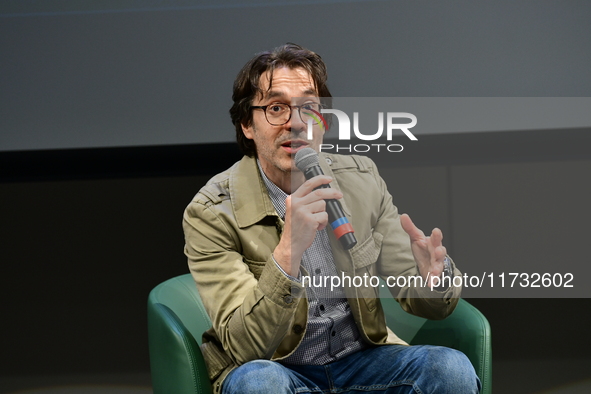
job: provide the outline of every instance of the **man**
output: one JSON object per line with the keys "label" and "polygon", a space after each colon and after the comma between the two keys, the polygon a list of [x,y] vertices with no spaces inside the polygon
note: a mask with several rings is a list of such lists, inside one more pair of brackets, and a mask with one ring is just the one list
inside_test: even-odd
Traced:
{"label": "man", "polygon": [[[480,383],[468,359],[460,352],[447,348],[428,346],[409,346],[386,327],[383,311],[375,288],[342,288],[334,289],[303,287],[301,278],[307,275],[340,275],[420,276],[429,283],[446,269],[450,275],[461,275],[447,256],[440,230],[435,229],[428,238],[415,226],[407,215],[399,215],[373,162],[364,157],[320,154],[320,164],[325,174],[308,180],[294,165],[294,154],[306,146],[318,151],[325,132],[321,124],[314,125],[312,140],[307,139],[307,125],[302,119],[302,112],[319,107],[321,97],[332,97],[327,87],[325,65],[317,54],[293,44],[287,44],[272,51],[258,54],[240,71],[234,84],[233,106],[230,111],[244,158],[226,171],[213,177],[200,191],[186,209],[183,221],[189,265],[213,327],[203,335],[202,349],[215,393],[377,392],[384,393],[473,393],[479,391]],[[454,286],[433,291],[427,287],[409,286],[397,289],[396,298],[407,312],[433,319],[441,319],[453,312],[461,290]],[[327,227],[328,217],[325,208],[327,199],[338,199],[354,228],[359,243],[349,250],[343,249]],[[330,183],[332,188],[317,188]]]}

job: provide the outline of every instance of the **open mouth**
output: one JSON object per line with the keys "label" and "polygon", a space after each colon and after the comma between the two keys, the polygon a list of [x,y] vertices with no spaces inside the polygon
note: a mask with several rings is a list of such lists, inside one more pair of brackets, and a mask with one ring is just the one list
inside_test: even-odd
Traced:
{"label": "open mouth", "polygon": [[310,144],[305,141],[299,140],[294,140],[290,141],[287,141],[280,145],[290,153],[294,153],[298,150],[309,145]]}

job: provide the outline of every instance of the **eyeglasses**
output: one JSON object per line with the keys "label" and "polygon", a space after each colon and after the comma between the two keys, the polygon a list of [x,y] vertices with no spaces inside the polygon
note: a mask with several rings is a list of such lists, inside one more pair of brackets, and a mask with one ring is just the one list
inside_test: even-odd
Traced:
{"label": "eyeglasses", "polygon": [[286,124],[291,118],[292,114],[292,110],[297,108],[301,121],[307,124],[310,119],[313,125],[315,125],[321,122],[320,110],[324,107],[319,103],[311,102],[300,105],[290,105],[282,103],[274,103],[264,106],[251,106],[252,109],[261,109],[264,111],[267,122],[272,125],[279,126]]}

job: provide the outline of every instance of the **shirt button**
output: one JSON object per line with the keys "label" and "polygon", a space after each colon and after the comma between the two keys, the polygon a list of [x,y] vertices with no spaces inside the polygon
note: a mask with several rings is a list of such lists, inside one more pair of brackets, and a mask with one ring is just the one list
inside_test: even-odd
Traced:
{"label": "shirt button", "polygon": [[328,164],[331,165],[332,163],[332,162],[331,158],[327,157],[325,159]]}
{"label": "shirt button", "polygon": [[293,326],[293,331],[296,335],[300,335],[303,331],[303,327],[301,325],[297,324]]}
{"label": "shirt button", "polygon": [[283,298],[285,303],[287,304],[291,304],[293,301],[293,297],[290,295],[285,295]]}

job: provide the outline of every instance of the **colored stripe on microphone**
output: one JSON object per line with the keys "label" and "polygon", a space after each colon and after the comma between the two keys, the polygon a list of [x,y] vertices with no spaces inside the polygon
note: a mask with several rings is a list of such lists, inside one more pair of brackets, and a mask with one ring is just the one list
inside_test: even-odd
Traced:
{"label": "colored stripe on microphone", "polygon": [[349,223],[348,219],[345,217],[341,217],[330,224],[330,226],[334,229],[344,224]]}
{"label": "colored stripe on microphone", "polygon": [[351,224],[349,223],[344,223],[338,227],[333,229],[335,237],[338,239],[342,237],[344,235],[348,233],[353,233],[354,231]]}
{"label": "colored stripe on microphone", "polygon": [[342,217],[338,219],[331,223],[331,226],[333,229],[335,237],[338,239],[344,235],[345,234],[354,232],[352,226],[346,217]]}

